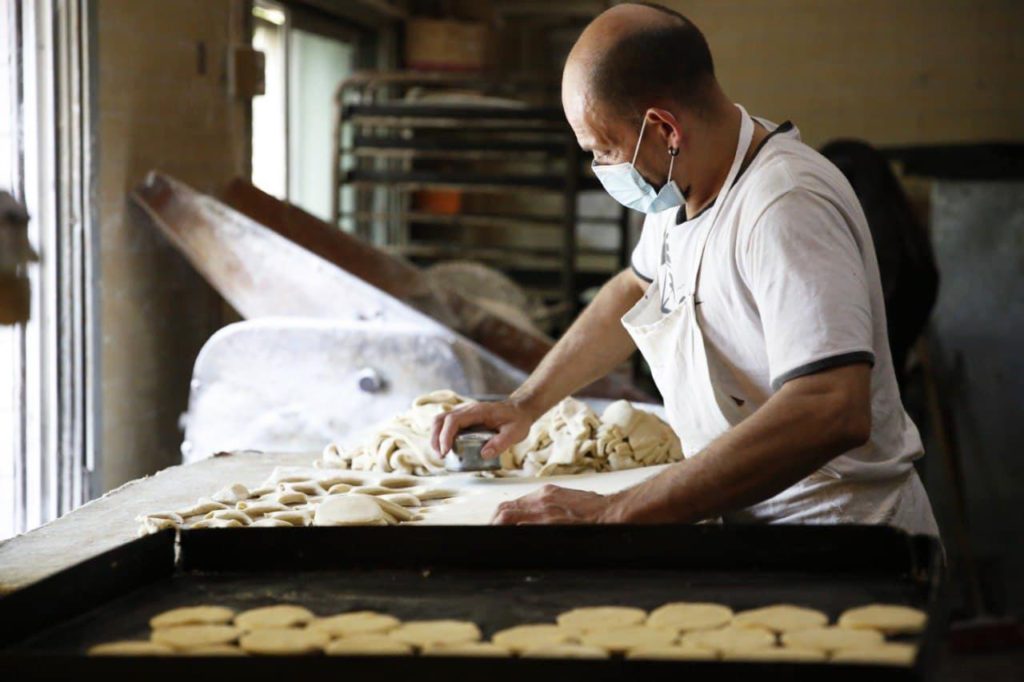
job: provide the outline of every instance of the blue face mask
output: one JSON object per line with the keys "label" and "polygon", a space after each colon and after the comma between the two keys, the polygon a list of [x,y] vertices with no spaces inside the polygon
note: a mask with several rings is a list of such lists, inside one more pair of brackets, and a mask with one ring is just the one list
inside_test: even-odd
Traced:
{"label": "blue face mask", "polygon": [[634,167],[646,125],[645,116],[632,161],[611,165],[598,165],[592,162],[592,168],[596,176],[608,194],[622,205],[644,213],[655,213],[680,206],[686,201],[679,188],[671,178],[674,162],[675,154],[670,153],[670,159],[668,175],[669,179],[659,192],[650,185]]}

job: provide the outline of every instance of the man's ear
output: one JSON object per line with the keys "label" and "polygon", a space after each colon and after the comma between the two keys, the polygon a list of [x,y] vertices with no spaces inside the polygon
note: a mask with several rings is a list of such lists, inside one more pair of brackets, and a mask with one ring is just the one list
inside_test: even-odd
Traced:
{"label": "man's ear", "polygon": [[647,127],[657,132],[666,149],[679,149],[683,142],[683,136],[679,121],[671,111],[659,108],[651,108],[646,111]]}

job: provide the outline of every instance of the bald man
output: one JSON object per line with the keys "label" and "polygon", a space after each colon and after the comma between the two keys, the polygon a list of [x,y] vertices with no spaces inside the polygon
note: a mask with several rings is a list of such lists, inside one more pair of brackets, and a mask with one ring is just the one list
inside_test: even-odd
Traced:
{"label": "bald man", "polygon": [[914,533],[938,535],[930,504],[911,463],[924,453],[919,433],[901,404],[889,350],[878,267],[866,221],[852,189],[839,170],[801,141],[796,127],[752,117],[725,94],[715,77],[711,54],[700,30],[678,13],[653,5],[621,4],[601,14],[583,32],[565,63],[562,84],[563,109],[582,149],[593,153],[593,171],[613,198],[647,216],[629,268],[610,280],[520,388],[502,402],[474,404],[441,416],[434,424],[433,447],[447,453],[459,429],[480,424],[497,431],[483,451],[492,458],[525,437],[532,423],[561,399],[617,367],[639,348],[663,397],[668,421],[680,438],[687,458],[635,487],[607,496],[550,486],[499,507],[495,523],[685,523],[720,517],[726,522],[890,524]]}

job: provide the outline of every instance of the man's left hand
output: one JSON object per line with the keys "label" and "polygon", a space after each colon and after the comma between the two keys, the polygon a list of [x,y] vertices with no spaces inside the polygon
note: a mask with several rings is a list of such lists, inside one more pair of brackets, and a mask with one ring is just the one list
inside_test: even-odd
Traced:
{"label": "man's left hand", "polygon": [[610,498],[596,493],[563,488],[549,484],[534,492],[517,499],[499,504],[491,524],[505,525],[548,524],[593,524],[600,523],[603,515],[610,503]]}

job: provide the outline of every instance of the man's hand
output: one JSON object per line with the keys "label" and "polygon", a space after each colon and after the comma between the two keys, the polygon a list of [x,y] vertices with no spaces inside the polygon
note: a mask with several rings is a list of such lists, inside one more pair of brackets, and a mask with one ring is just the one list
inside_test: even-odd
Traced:
{"label": "man's hand", "polygon": [[497,432],[480,451],[484,458],[493,458],[526,437],[532,424],[536,420],[536,416],[520,404],[509,401],[499,402],[482,402],[459,406],[450,412],[439,415],[434,420],[431,439],[431,444],[437,455],[445,455],[451,450],[456,436],[464,428],[480,425]]}
{"label": "man's hand", "polygon": [[603,513],[609,503],[608,498],[596,493],[563,488],[549,484],[532,493],[514,500],[502,503],[498,508],[491,522],[498,525],[555,524],[593,524],[601,522]]}

